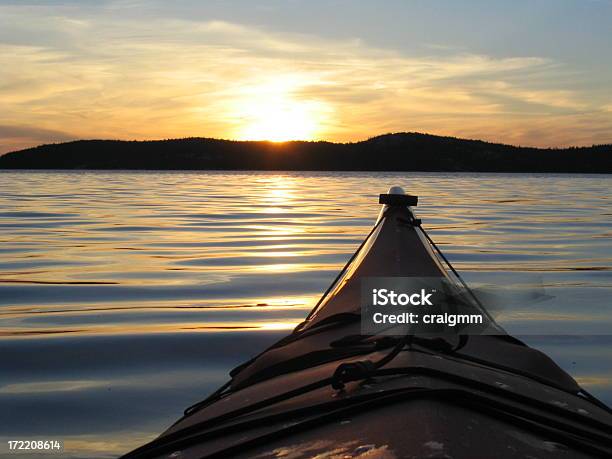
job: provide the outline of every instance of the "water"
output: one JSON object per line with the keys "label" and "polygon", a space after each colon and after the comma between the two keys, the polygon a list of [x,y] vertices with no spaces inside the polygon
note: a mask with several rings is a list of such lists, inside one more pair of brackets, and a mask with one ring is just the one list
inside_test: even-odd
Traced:
{"label": "water", "polygon": [[[612,314],[612,248],[611,244],[612,176],[467,174],[145,172],[23,172],[0,172],[0,440],[37,437],[64,440],[72,457],[114,457],[150,439],[175,420],[186,406],[201,399],[226,380],[228,370],[287,333],[305,315],[367,233],[378,213],[377,194],[398,183],[420,198],[418,210],[426,228],[467,280],[490,296],[495,315],[506,328],[553,357],[586,388],[612,405]],[[514,303],[503,295],[523,293]],[[535,336],[542,333],[572,336]]]}

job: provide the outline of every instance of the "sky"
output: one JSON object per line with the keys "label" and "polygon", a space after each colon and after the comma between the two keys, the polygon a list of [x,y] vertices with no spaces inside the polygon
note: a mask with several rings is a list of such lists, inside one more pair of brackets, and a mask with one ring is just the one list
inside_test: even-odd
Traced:
{"label": "sky", "polygon": [[240,139],[357,141],[388,132],[414,131],[522,145],[550,147],[612,143],[612,0],[478,0],[300,1],[103,1],[6,1],[0,0],[0,153],[46,143],[90,138],[141,139],[204,137]]}

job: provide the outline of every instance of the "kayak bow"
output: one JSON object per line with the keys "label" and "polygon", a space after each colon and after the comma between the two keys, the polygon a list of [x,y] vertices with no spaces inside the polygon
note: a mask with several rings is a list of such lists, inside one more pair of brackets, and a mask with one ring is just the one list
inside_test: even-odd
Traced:
{"label": "kayak bow", "polygon": [[[291,334],[230,373],[231,380],[204,401],[190,407],[180,419],[156,439],[123,457],[206,458],[218,457],[297,458],[314,457],[327,458],[466,457],[612,457],[612,415],[609,408],[582,389],[573,378],[542,353],[509,336],[487,312],[421,226],[411,207],[417,205],[417,197],[406,195],[398,186],[379,197],[383,208],[371,232],[305,320]],[[488,318],[479,335],[361,335],[360,330],[360,280],[370,277],[418,277],[438,278],[456,286],[472,309]]]}

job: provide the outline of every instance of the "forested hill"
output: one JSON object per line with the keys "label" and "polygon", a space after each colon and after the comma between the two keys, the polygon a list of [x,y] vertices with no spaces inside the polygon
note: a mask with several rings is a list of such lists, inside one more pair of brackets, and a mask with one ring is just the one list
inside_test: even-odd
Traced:
{"label": "forested hill", "polygon": [[415,133],[397,133],[384,135],[353,143],[343,143],[294,141],[282,143],[259,141],[234,141],[205,138],[191,138],[154,141],[84,140],[40,146],[6,154],[0,157],[0,169],[132,169],[155,170],[313,170],[394,171],[463,171],[612,173],[612,145],[558,149],[545,149],[521,147],[477,141]]}

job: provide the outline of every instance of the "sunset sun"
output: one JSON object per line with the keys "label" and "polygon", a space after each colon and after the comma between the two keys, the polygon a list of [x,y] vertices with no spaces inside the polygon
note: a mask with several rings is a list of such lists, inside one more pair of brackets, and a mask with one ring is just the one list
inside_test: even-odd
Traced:
{"label": "sunset sun", "polygon": [[259,87],[256,92],[241,100],[236,109],[237,115],[240,125],[237,136],[240,140],[267,140],[277,142],[293,140],[314,140],[319,135],[328,110],[325,105],[315,101],[299,100],[291,94],[291,84],[275,82],[275,84],[264,87]]}
{"label": "sunset sun", "polygon": [[315,115],[303,104],[292,102],[284,103],[273,102],[252,107],[250,119],[245,126],[240,137],[246,140],[267,140],[279,142],[290,140],[312,140],[317,128],[317,121]]}

